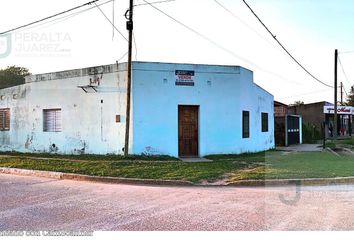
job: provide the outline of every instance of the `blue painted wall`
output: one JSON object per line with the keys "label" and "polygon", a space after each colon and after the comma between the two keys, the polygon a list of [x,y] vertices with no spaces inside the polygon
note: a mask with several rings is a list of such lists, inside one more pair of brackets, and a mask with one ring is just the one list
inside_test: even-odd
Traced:
{"label": "blue painted wall", "polygon": [[[253,83],[253,73],[241,67],[230,66],[201,65],[133,62],[133,92],[132,96],[133,112],[133,139],[132,152],[136,154],[166,154],[178,157],[178,105],[199,105],[199,155],[203,156],[208,154],[254,152],[274,148],[274,128],[273,105],[273,96]],[[175,70],[190,70],[195,71],[194,86],[175,86],[176,79]],[[242,110],[250,111],[250,138],[242,139]],[[268,132],[261,132],[261,112],[269,113]]]}

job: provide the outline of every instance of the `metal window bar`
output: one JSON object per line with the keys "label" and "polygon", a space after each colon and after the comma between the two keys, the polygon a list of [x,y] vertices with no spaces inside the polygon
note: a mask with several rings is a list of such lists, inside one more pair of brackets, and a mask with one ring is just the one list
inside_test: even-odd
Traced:
{"label": "metal window bar", "polygon": [[0,109],[0,131],[9,131],[10,129],[10,109]]}
{"label": "metal window bar", "polygon": [[61,116],[61,109],[47,109],[43,110],[43,131],[46,132],[60,132],[62,131]]}
{"label": "metal window bar", "polygon": [[242,137],[244,138],[248,138],[250,137],[249,124],[249,111],[243,111],[242,114]]}

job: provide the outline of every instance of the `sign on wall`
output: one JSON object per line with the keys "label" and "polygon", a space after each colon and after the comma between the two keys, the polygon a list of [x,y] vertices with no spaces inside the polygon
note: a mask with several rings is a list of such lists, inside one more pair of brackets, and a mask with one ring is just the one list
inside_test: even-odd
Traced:
{"label": "sign on wall", "polygon": [[194,81],[193,77],[194,77],[195,73],[194,71],[186,70],[177,70],[175,71],[176,79],[175,85],[178,86],[194,86]]}
{"label": "sign on wall", "polygon": [[[338,106],[337,109],[337,114],[348,114],[346,115],[354,114],[354,107],[346,106]],[[329,114],[334,114],[334,106],[324,106],[324,113]]]}

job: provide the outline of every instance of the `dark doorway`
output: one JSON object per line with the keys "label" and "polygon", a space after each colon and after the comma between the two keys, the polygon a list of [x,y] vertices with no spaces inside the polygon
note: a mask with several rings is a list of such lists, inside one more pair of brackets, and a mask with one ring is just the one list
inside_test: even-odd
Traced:
{"label": "dark doorway", "polygon": [[198,152],[198,114],[199,106],[178,106],[178,127],[179,149],[179,156],[186,157],[195,157],[199,155]]}
{"label": "dark doorway", "polygon": [[287,116],[287,123],[288,141],[288,145],[297,144],[301,143],[300,142],[300,130],[299,121],[299,117],[295,116]]}

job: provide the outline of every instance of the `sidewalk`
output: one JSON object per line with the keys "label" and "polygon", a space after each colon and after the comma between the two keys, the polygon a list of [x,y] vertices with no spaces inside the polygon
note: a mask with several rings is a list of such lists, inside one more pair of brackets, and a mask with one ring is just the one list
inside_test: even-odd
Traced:
{"label": "sidewalk", "polygon": [[323,150],[322,145],[323,144],[299,144],[297,145],[293,145],[286,147],[276,147],[277,150],[287,151],[302,152],[321,152]]}

